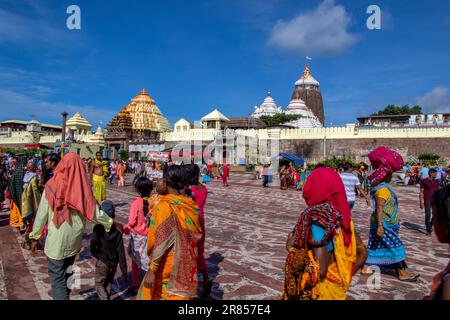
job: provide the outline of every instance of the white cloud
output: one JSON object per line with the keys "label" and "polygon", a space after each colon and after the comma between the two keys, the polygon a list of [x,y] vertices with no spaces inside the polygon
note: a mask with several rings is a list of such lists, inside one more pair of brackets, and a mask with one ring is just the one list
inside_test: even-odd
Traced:
{"label": "white cloud", "polygon": [[101,120],[104,126],[110,121],[115,114],[113,111],[107,110],[94,106],[89,105],[85,106],[80,106],[58,102],[52,102],[46,101],[34,96],[17,92],[12,90],[0,89],[0,119],[4,120],[9,119],[30,120],[30,115],[34,114],[38,116],[37,120],[44,122],[48,122],[57,124],[61,122],[61,113],[64,111],[68,112],[70,116],[79,111],[93,126],[94,131]]}
{"label": "white cloud", "polygon": [[290,21],[280,21],[273,27],[268,44],[283,51],[307,55],[320,56],[333,56],[339,54],[352,45],[357,42],[357,36],[348,30],[351,23],[351,17],[342,5],[336,5],[334,0],[324,0],[315,10],[299,14]]}
{"label": "white cloud", "polygon": [[417,98],[416,103],[423,107],[425,112],[450,112],[450,88],[443,86],[438,86],[428,93],[422,97]]}

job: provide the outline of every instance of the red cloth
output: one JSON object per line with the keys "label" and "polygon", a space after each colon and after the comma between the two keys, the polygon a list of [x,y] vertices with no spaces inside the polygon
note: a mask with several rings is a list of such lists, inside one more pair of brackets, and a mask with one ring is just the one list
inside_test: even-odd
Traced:
{"label": "red cloth", "polygon": [[309,176],[303,189],[303,196],[308,206],[312,206],[328,202],[334,206],[334,208],[342,214],[344,219],[341,227],[343,230],[344,241],[346,246],[350,245],[352,236],[351,227],[351,210],[347,198],[344,185],[340,176],[335,170],[327,167],[322,167],[314,169]]}
{"label": "red cloth", "polygon": [[192,192],[194,201],[196,202],[199,208],[199,218],[202,231],[202,236],[200,240],[197,244],[198,253],[197,264],[198,270],[207,270],[206,260],[204,256],[205,240],[205,229],[204,212],[204,208],[206,201],[208,193],[206,186],[203,186],[203,189],[198,189],[195,185],[190,187]]}
{"label": "red cloth", "polygon": [[371,152],[368,156],[372,166],[376,170],[371,174],[367,178],[371,187],[375,187],[383,181],[387,175],[397,171],[401,169],[404,163],[403,159],[401,155],[395,151],[384,146],[380,146]]}
{"label": "red cloth", "polygon": [[47,183],[45,187],[45,194],[54,214],[53,218],[53,222],[57,228],[65,221],[70,223],[70,209],[76,210],[88,220],[93,221],[96,208],[96,202],[88,178],[84,163],[80,157],[74,153],[68,153],[60,162],[54,171],[54,175]]}
{"label": "red cloth", "polygon": [[222,169],[222,174],[224,177],[228,177],[229,175],[229,167],[228,165],[224,165]]}

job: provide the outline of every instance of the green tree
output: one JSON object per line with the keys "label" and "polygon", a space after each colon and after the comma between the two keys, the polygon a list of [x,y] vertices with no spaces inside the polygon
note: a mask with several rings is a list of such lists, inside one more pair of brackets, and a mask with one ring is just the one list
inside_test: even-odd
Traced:
{"label": "green tree", "polygon": [[437,154],[430,152],[424,152],[419,155],[418,158],[420,161],[427,165],[432,165],[439,161],[441,157]]}
{"label": "green tree", "polygon": [[274,126],[296,120],[300,118],[300,116],[296,115],[289,115],[284,113],[280,113],[273,116],[262,116],[260,119],[264,121],[268,126]]}
{"label": "green tree", "polygon": [[418,105],[411,106],[411,107],[407,104],[408,105],[399,106],[390,104],[383,109],[371,115],[395,115],[410,114],[408,115],[417,114],[422,114],[422,108]]}
{"label": "green tree", "polygon": [[122,150],[119,151],[119,155],[121,160],[125,161],[129,159],[129,156],[128,151],[122,149]]}

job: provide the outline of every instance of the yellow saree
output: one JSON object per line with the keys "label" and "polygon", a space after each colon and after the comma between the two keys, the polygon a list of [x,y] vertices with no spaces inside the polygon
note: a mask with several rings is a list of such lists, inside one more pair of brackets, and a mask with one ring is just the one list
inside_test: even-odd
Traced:
{"label": "yellow saree", "polygon": [[140,300],[186,300],[193,299],[197,292],[197,243],[201,237],[201,229],[197,204],[192,200],[184,196],[170,194],[159,197],[159,202],[154,206],[150,223],[147,242],[150,264],[149,268],[155,273],[155,279],[151,289],[143,283],[140,288],[136,299]]}
{"label": "yellow saree", "polygon": [[35,175],[30,181],[27,186],[24,190],[22,194],[22,218],[25,219],[29,216],[37,212],[40,203],[41,197],[41,193],[39,189],[37,177]]}
{"label": "yellow saree", "polygon": [[347,247],[345,246],[342,232],[339,232],[336,236],[333,242],[334,246],[334,261],[329,265],[326,279],[319,281],[318,285],[319,291],[319,296],[318,300],[345,300],[347,292],[350,286],[354,271],[354,267],[356,262],[356,240],[353,222],[351,224],[352,235],[351,244]]}

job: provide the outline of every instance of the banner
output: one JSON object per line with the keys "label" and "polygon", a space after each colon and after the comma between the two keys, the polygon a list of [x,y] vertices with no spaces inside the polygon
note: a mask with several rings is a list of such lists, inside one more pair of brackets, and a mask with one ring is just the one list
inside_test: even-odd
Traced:
{"label": "banner", "polygon": [[168,161],[169,159],[169,153],[167,152],[161,152],[153,151],[149,151],[147,155],[148,159],[148,160],[153,161]]}
{"label": "banner", "polygon": [[422,125],[426,123],[425,120],[425,115],[411,115],[410,118],[410,125]]}
{"label": "banner", "polygon": [[439,125],[444,123],[443,114],[428,114],[427,117],[426,123],[429,125]]}

